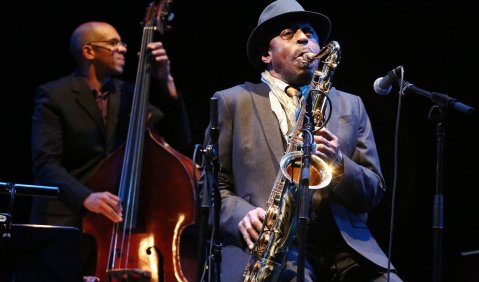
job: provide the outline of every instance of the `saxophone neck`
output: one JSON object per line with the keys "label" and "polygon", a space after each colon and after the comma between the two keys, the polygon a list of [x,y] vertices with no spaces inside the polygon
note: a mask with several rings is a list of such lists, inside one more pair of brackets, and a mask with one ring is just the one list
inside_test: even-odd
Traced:
{"label": "saxophone neck", "polygon": [[326,56],[330,54],[339,54],[340,50],[340,46],[338,42],[336,41],[330,41],[326,46],[321,49],[319,53],[316,54],[312,53],[306,53],[304,56],[307,61],[321,60],[322,59]]}

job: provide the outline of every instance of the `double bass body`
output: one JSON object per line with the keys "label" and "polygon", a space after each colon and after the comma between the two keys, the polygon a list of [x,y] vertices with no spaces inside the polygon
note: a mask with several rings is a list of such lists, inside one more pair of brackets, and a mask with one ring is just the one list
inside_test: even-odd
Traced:
{"label": "double bass body", "polygon": [[[87,214],[83,221],[83,231],[93,236],[96,240],[98,252],[96,274],[102,281],[120,281],[127,278],[131,281],[194,281],[198,265],[195,256],[197,255],[196,248],[195,222],[197,217],[196,196],[194,189],[194,179],[192,173],[195,168],[192,161],[166,144],[158,133],[149,130],[144,145],[144,153],[141,177],[142,182],[139,194],[136,225],[133,229],[125,228],[126,233],[118,232],[118,238],[112,236],[116,229],[123,230],[123,224],[114,224],[102,215],[94,214]],[[91,182],[92,189],[103,191],[109,187],[116,187],[107,191],[116,193],[115,189],[119,186],[122,165],[124,157],[124,147],[121,147],[105,161],[96,173]],[[123,241],[128,241],[128,247],[120,249],[117,245]],[[113,245],[118,250],[110,250]]]}

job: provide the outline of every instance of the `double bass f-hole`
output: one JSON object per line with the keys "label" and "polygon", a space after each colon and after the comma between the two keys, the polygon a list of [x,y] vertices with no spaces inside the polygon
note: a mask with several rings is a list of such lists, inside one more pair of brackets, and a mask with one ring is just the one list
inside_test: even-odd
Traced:
{"label": "double bass f-hole", "polygon": [[191,160],[167,144],[159,133],[148,126],[147,117],[150,83],[150,57],[146,46],[153,41],[155,35],[171,29],[171,1],[152,1],[147,8],[139,57],[138,66],[126,143],[105,160],[93,176],[89,186],[94,191],[105,191],[105,187],[122,199],[123,211],[123,222],[115,224],[99,214],[87,214],[83,220],[83,231],[93,236],[97,245],[97,256],[96,275],[103,281],[194,281],[198,264],[195,260],[197,242],[193,232],[187,232],[195,223],[197,216],[195,184],[196,180],[196,168]]}

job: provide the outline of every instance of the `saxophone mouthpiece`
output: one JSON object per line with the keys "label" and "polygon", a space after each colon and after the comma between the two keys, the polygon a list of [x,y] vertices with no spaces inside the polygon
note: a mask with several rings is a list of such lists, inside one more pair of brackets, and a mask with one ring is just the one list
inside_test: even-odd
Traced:
{"label": "saxophone mouthpiece", "polygon": [[316,54],[309,52],[308,53],[304,53],[303,55],[303,59],[306,61],[311,62],[315,60],[316,58]]}

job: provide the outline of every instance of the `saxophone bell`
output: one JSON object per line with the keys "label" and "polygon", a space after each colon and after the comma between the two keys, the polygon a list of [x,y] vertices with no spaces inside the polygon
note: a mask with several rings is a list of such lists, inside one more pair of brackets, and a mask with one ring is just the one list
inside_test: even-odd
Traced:
{"label": "saxophone bell", "polygon": [[[332,176],[332,168],[323,160],[319,157],[315,155],[311,155],[310,166],[309,189],[320,189],[325,187],[331,182]],[[301,175],[302,153],[301,151],[294,151],[284,155],[280,162],[280,168],[283,174],[289,181],[294,183],[298,186],[300,179]]]}

